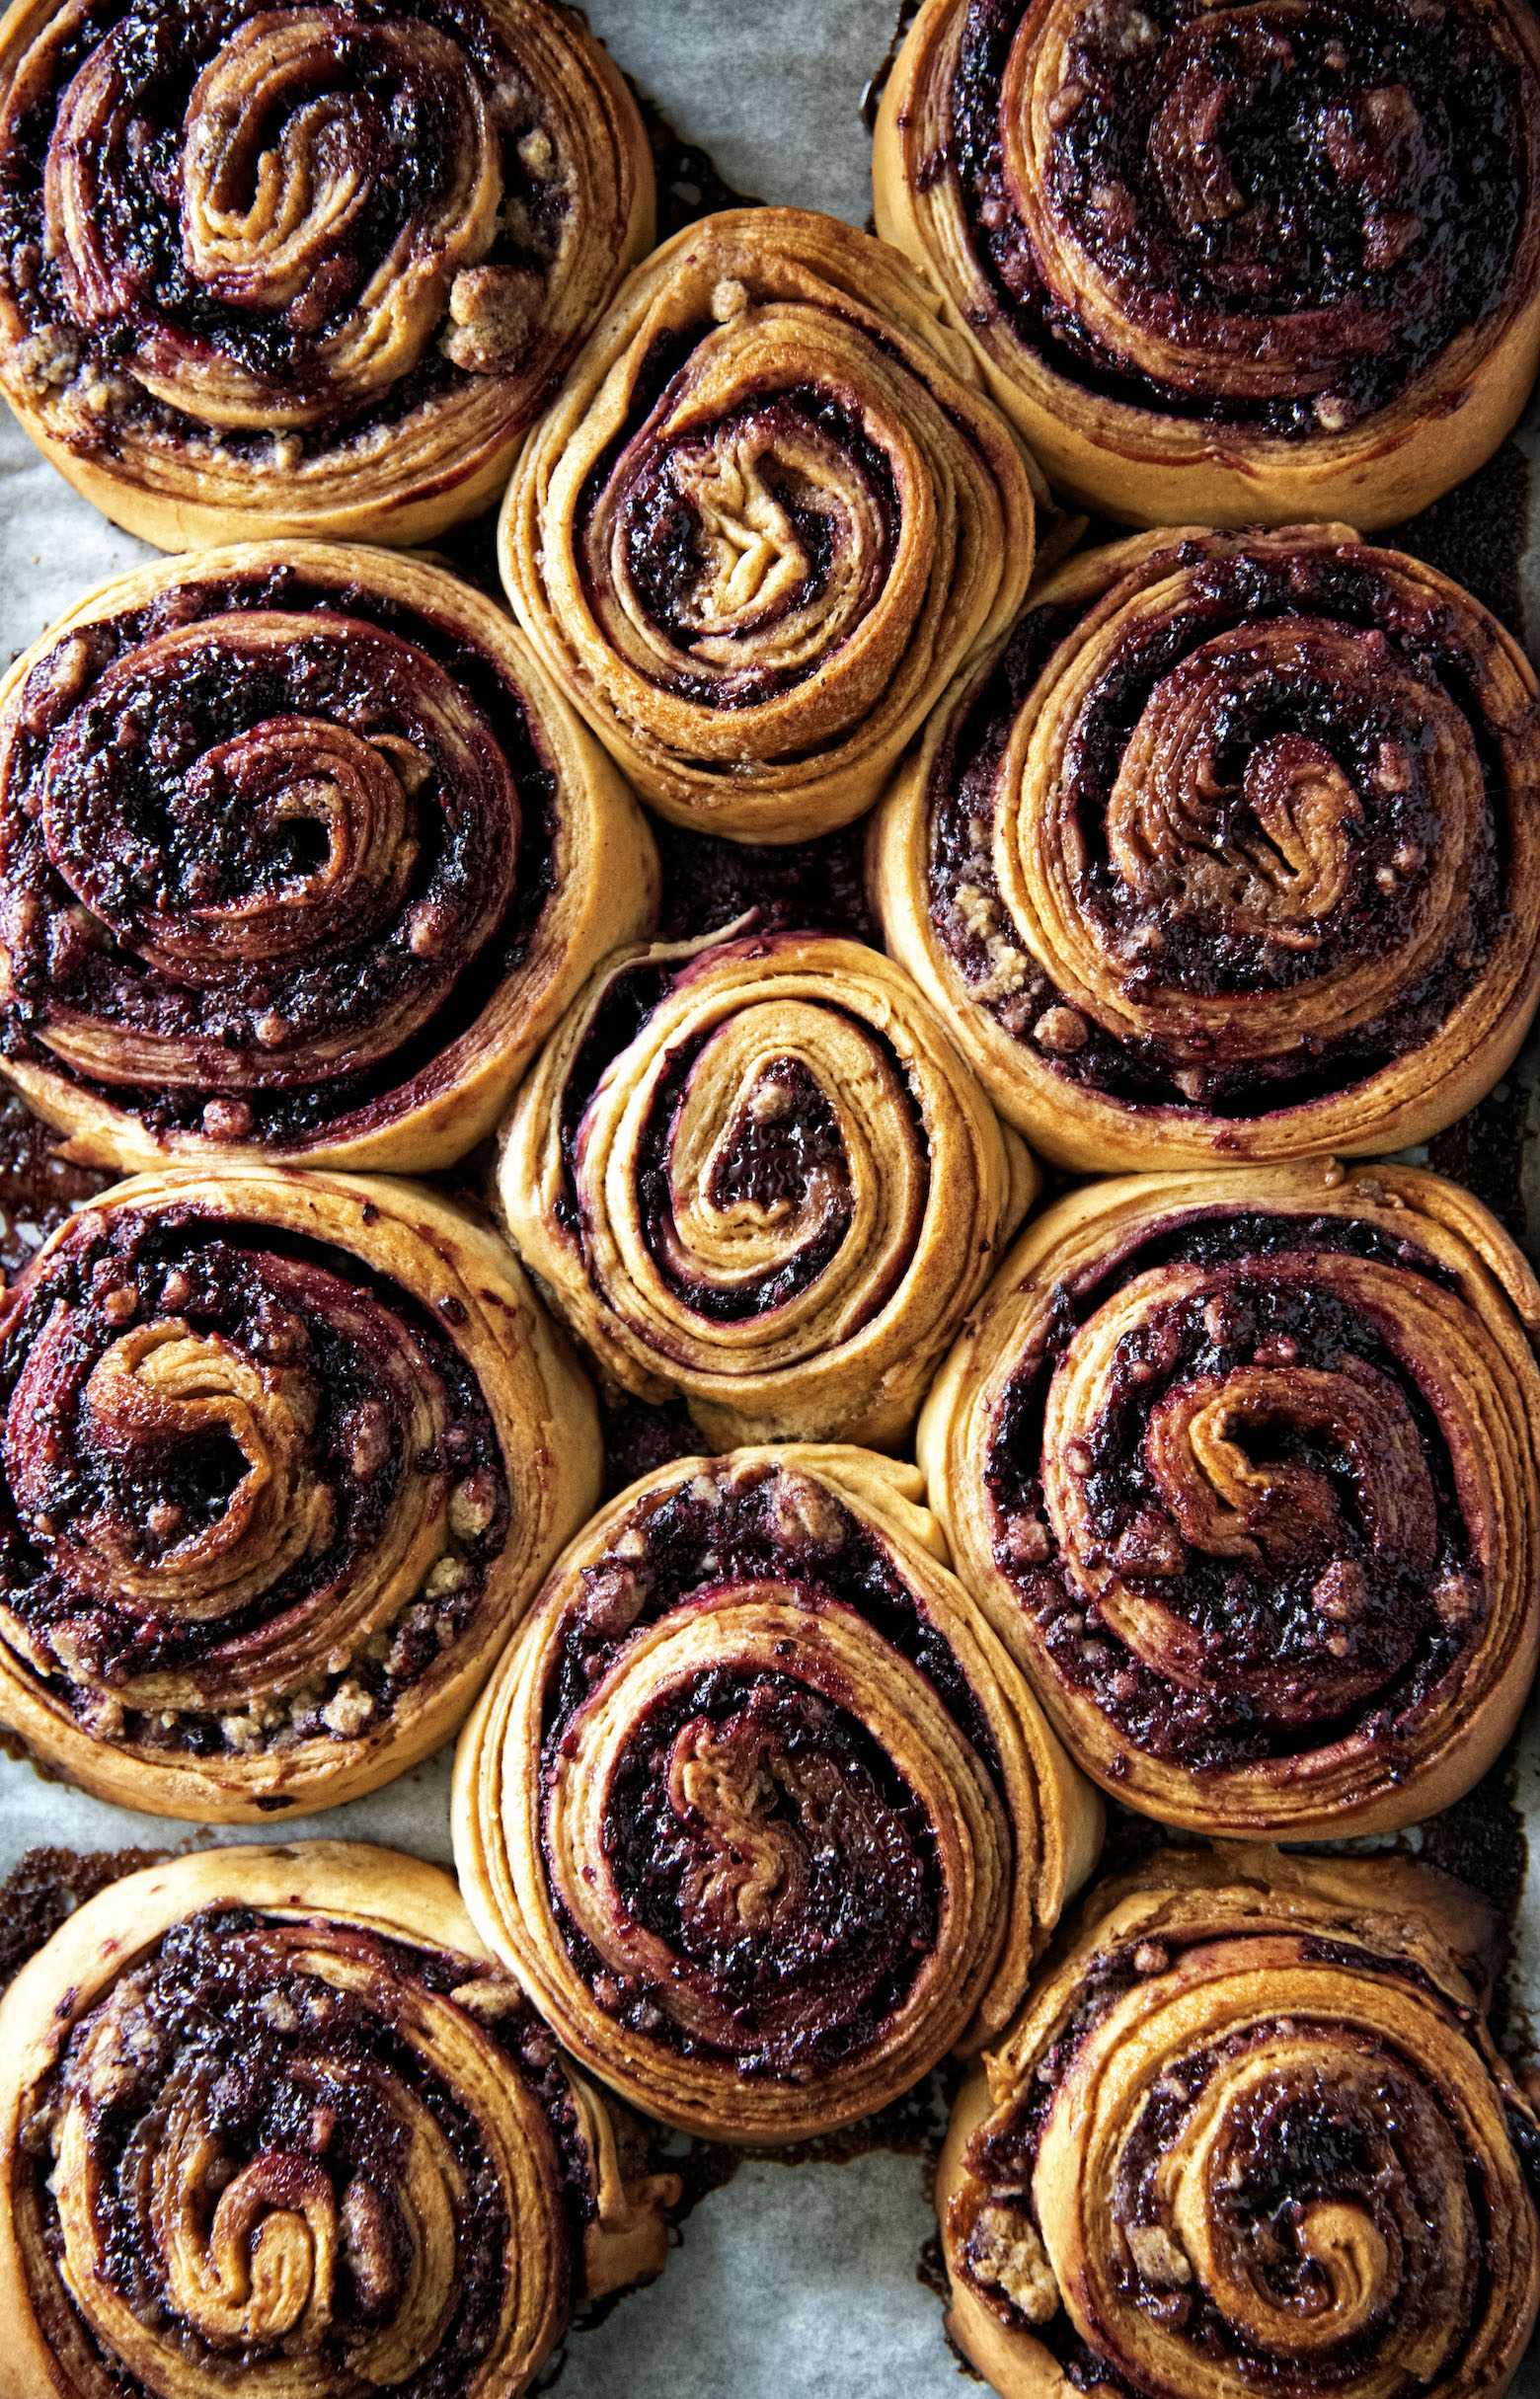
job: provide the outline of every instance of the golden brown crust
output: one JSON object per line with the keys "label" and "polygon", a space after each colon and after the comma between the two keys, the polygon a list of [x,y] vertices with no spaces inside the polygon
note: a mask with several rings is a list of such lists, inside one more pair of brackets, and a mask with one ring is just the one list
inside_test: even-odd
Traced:
{"label": "golden brown crust", "polygon": [[[8,2331],[0,2372],[3,2399],[97,2399],[116,2368],[170,2399],[225,2388],[232,2348],[256,2390],[322,2394],[408,2375],[454,2340],[457,2388],[492,2399],[517,2399],[559,2338],[577,2299],[660,2271],[675,2178],[621,2180],[607,2109],[568,2068],[490,1962],[448,1877],[410,1856],[323,1840],[288,1849],[233,1847],[172,1861],[118,1881],[79,1909],[16,1979],[0,2011],[0,2308]],[[500,2214],[501,2291],[477,2319],[467,2283],[471,2245]],[[101,2151],[135,2144],[154,2200],[139,2209],[102,2174]],[[229,2090],[256,2050],[261,2096],[244,2114]],[[352,2094],[362,2141],[315,2093]],[[406,2274],[388,2235],[393,2218],[408,2228]],[[198,1950],[200,1919],[223,1918],[223,1935]],[[310,2115],[309,2154],[293,2154],[294,2130]],[[457,2156],[437,2127],[445,2114],[460,2133]],[[467,2206],[466,2167],[480,2172],[475,2207]],[[162,1962],[167,1936],[180,1945],[181,1969]],[[347,2298],[368,2283],[373,2301],[360,2312]],[[221,2045],[221,2017],[243,2026]]]}
{"label": "golden brown crust", "polygon": [[[941,290],[947,316],[973,348],[991,391],[1038,456],[1056,491],[1101,514],[1134,524],[1276,524],[1339,515],[1371,530],[1404,521],[1484,463],[1520,418],[1540,363],[1540,45],[1525,0],[1485,0],[1467,12],[1474,57],[1502,58],[1512,75],[1517,104],[1507,106],[1515,158],[1499,180],[1515,176],[1524,202],[1500,294],[1484,307],[1463,276],[1447,294],[1449,338],[1369,402],[1354,397],[1367,344],[1416,341],[1433,303],[1417,200],[1396,192],[1433,156],[1417,108],[1438,113],[1442,94],[1435,68],[1415,103],[1397,65],[1347,57],[1335,68],[1322,39],[1346,31],[1340,16],[1313,30],[1302,7],[1270,22],[1214,4],[1172,20],[1160,10],[1098,15],[1084,0],[1041,0],[1029,9],[970,10],[969,0],[924,0],[886,85],[873,147],[876,224]],[[1288,235],[1224,282],[1207,276],[1223,250],[1228,218],[1239,213],[1242,242],[1256,215],[1231,178],[1259,172],[1271,199],[1276,171],[1239,163],[1254,125],[1297,72],[1301,97],[1280,121],[1293,123],[1290,177],[1307,222],[1323,192],[1345,203],[1354,178],[1362,178],[1362,235],[1352,224],[1346,239],[1320,236],[1338,271],[1329,295],[1288,297]],[[1133,118],[1153,108],[1149,191],[1130,194],[1113,169],[1060,155],[1089,88],[1075,50],[1089,34],[1124,46],[1105,62],[1111,101],[1128,113],[1127,149],[1147,148]],[[998,113],[1003,184],[982,201],[959,162],[964,144],[954,95],[966,44],[980,82],[975,106]],[[989,258],[1016,248],[1028,298],[1040,279],[1100,365],[1079,366],[1070,347],[1048,348]],[[1148,267],[1126,281],[1096,254],[1109,235],[1116,256],[1122,215],[1139,226]],[[1269,429],[1268,403],[1295,409],[1309,430]],[[1467,148],[1473,116],[1450,110],[1442,138]],[[1366,272],[1354,245],[1396,251],[1386,272]],[[1470,237],[1479,245],[1493,202],[1470,201]],[[980,62],[1005,39],[1004,85],[989,85],[998,68]],[[1189,127],[1187,150],[1165,130],[1161,109]],[[1466,99],[1495,134],[1498,103]],[[1445,198],[1425,211],[1449,241]]]}
{"label": "golden brown crust", "polygon": [[1491,2399],[1506,2387],[1528,2340],[1540,2294],[1540,2230],[1511,2136],[1534,2122],[1493,2045],[1460,1963],[1465,1947],[1486,1937],[1456,1885],[1405,1859],[1300,1860],[1264,1847],[1165,1854],[1092,1894],[1010,2035],[960,2094],[938,2173],[937,2204],[953,2294],[952,2334],[1004,2399],[1040,2399],[1107,2372],[1111,2387],[1216,2396],[1251,2387],[1254,2360],[1286,2391],[1394,2389],[1414,2371],[1420,2388]]}
{"label": "golden brown crust", "polygon": [[[161,0],[167,39],[192,55],[170,97],[108,25],[89,48],[63,50],[76,10],[55,0],[16,0],[0,29],[0,152],[13,166],[9,264],[0,274],[0,381],[24,428],[76,489],[126,529],[170,551],[265,535],[423,543],[495,500],[543,398],[654,232],[654,177],[647,131],[623,78],[576,14],[538,0],[485,0],[466,43],[403,9],[384,27],[325,4],[242,25],[216,43],[177,0]],[[373,200],[370,121],[382,99],[412,124],[413,178],[378,205],[379,256],[357,257],[349,230]],[[129,219],[159,266],[153,303],[118,239]],[[158,179],[129,161],[128,119],[164,151]],[[285,366],[271,366],[262,337],[276,332]],[[177,196],[168,218],[158,194],[166,178]]]}
{"label": "golden brown crust", "polygon": [[[651,925],[658,890],[655,846],[636,802],[500,609],[434,565],[376,549],[262,541],[137,572],[90,593],[13,665],[0,688],[0,970],[14,1018],[26,1017],[3,1071],[83,1161],[133,1170],[174,1159],[429,1171],[452,1162],[491,1130],[533,1053],[606,949]],[[137,879],[104,876],[100,861],[132,859]],[[142,734],[175,759],[145,768]],[[292,870],[275,891],[272,864]]]}
{"label": "golden brown crust", "polygon": [[[15,1555],[42,1579],[0,1626],[0,1715],[48,1764],[98,1797],[159,1815],[218,1822],[267,1820],[277,1808],[328,1806],[381,1786],[432,1751],[457,1726],[560,1546],[594,1505],[600,1486],[599,1429],[591,1393],[502,1242],[422,1187],[268,1168],[233,1172],[216,1183],[184,1168],[119,1184],[60,1227],[12,1295],[7,1314],[6,1521]],[[50,1502],[54,1482],[74,1472],[89,1498]],[[235,1488],[216,1481],[228,1453]]]}
{"label": "golden brown crust", "polygon": [[[1031,577],[1034,504],[1028,467],[1008,426],[981,394],[967,348],[938,324],[934,299],[904,260],[842,223],[804,210],[767,208],[727,212],[684,229],[632,275],[526,445],[503,504],[501,570],[516,614],[547,666],[644,798],[672,820],[743,840],[787,842],[829,830],[863,812],[962,659],[1007,624]],[[659,392],[659,343],[677,363]]]}
{"label": "golden brown crust", "polygon": [[[1053,1741],[1008,1658],[943,1565],[936,1522],[918,1505],[915,1471],[855,1448],[796,1444],[666,1466],[620,1495],[570,1547],[462,1735],[455,1771],[454,1840],[466,1902],[486,1937],[583,2064],[638,2108],[699,2134],[779,2142],[834,2128],[896,2097],[959,2040],[975,2045],[1006,2020],[1064,1898],[1090,1869],[1101,1835],[1100,1810]],[[926,1827],[923,1863],[897,1814],[898,1797]]]}
{"label": "golden brown crust", "polygon": [[1001,1113],[1046,1157],[1082,1172],[1270,1162],[1312,1153],[1370,1154],[1427,1139],[1472,1106],[1513,1063],[1540,992],[1540,858],[1535,855],[1540,730],[1534,675],[1517,644],[1480,604],[1434,570],[1328,524],[1240,537],[1189,528],[1142,536],[1071,559],[1036,589],[1009,639],[959,678],[891,785],[873,833],[873,891],[888,947],[940,1008]]}
{"label": "golden brown crust", "polygon": [[[1129,1807],[1198,1831],[1296,1839],[1392,1830],[1451,1804],[1492,1765],[1518,1721],[1540,1648],[1534,1542],[1540,1384],[1530,1343],[1540,1325],[1540,1295],[1528,1266],[1495,1219],[1460,1188],[1412,1169],[1312,1163],[1272,1170],[1122,1179],[1087,1187],[1046,1210],[1015,1247],[939,1375],[921,1418],[916,1450],[962,1578],[1021,1663],[1071,1754]],[[1099,1481],[1115,1427],[1121,1463]],[[1342,1475],[1341,1498],[1329,1497],[1323,1466]]]}
{"label": "golden brown crust", "polygon": [[[713,1445],[788,1437],[894,1443],[908,1431],[935,1366],[1032,1198],[1037,1172],[1018,1137],[1002,1128],[931,1009],[900,971],[867,946],[835,937],[780,933],[620,951],[591,978],[523,1086],[502,1136],[498,1174],[500,1211],[516,1246],[575,1330],[623,1387],[652,1400],[681,1392]],[[600,1057],[594,1044],[635,991],[641,1022]],[[659,1169],[668,1188],[661,1217],[654,1197]],[[691,1059],[680,1113],[678,1059]]]}

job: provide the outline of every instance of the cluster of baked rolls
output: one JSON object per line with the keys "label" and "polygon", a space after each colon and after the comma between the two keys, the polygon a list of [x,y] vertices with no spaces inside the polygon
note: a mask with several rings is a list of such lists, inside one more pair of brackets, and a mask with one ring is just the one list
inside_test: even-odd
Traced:
{"label": "cluster of baked rolls", "polygon": [[[252,1823],[369,1793],[458,1736],[451,1821],[460,1888],[417,1861],[330,1840],[209,1851],[110,1885],[24,1969],[0,2017],[0,2385],[11,2399],[200,2398],[239,2372],[291,2399],[382,2388],[516,2399],[588,2300],[658,2271],[678,2191],[639,2122],[754,2144],[824,2134],[969,2056],[938,2188],[956,2340],[1001,2394],[1501,2393],[1537,2311],[1536,2121],[1485,2027],[1495,1927],[1430,1868],[1288,1858],[1271,1843],[1397,1833],[1464,1796],[1510,1742],[1540,1651],[1540,1289],[1510,1228],[1404,1150],[1444,1133],[1515,1066],[1540,995],[1540,688],[1515,631],[1441,570],[1410,518],[1493,457],[1540,363],[1540,37],[1522,0],[924,0],[887,79],[876,134],[876,237],[793,206],[709,214],[656,248],[651,138],[604,48],[555,0],[17,1],[0,27],[0,386],[42,452],[115,521],[174,554],[82,597],[0,681],[0,1174],[12,1282],[0,1310],[0,1720],[55,1774],[147,1816]],[[1170,1827],[1248,1846],[1160,1853],[1047,1944],[1099,1856],[1106,1797]],[[492,505],[506,604],[424,544]]]}

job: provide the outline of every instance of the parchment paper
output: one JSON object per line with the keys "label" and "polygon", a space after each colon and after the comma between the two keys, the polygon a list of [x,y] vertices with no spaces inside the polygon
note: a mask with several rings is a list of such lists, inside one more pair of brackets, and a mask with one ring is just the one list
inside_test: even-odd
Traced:
{"label": "parchment paper", "polygon": [[[748,2163],[690,2211],[663,2279],[573,2337],[541,2380],[568,2399],[961,2399],[961,2368],[943,2341],[940,2303],[918,2277],[921,2246],[933,2228],[920,2158],[878,2149],[844,2163]],[[707,149],[730,184],[763,198],[817,206],[862,225],[870,212],[869,144],[859,112],[863,88],[888,50],[896,0],[591,0],[589,23],[682,137]],[[13,656],[89,587],[155,556],[76,498],[0,411],[0,659]],[[277,1827],[203,1828],[166,1823],[102,1805],[0,1756],[0,1876],[31,1846],[46,1842],[79,1850],[272,1840]],[[320,1834],[377,1840],[449,1865],[447,1752],[375,1796],[314,1818],[282,1820],[284,1841]],[[1513,1996],[1540,2017],[1540,1878],[1531,1876],[1519,1928]],[[1540,1711],[1532,1704],[1519,1771],[1519,1800],[1540,1826]],[[1520,570],[1530,654],[1540,656],[1540,539],[1533,533]],[[1540,1256],[1540,1169],[1527,1138],[1525,1184],[1531,1246]],[[1515,2385],[1515,2399],[1540,2399],[1540,2359],[1533,2351]],[[1521,1068],[1533,1126],[1540,1052],[1534,1044]],[[1540,417],[1533,411],[1521,444],[1540,468]]]}

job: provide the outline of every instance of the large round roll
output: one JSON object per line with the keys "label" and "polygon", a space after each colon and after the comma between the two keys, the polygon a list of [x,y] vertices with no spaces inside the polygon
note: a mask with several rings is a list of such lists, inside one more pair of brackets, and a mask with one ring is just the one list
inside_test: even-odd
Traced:
{"label": "large round roll", "polygon": [[1285,2399],[1422,2392],[1431,2399],[1499,2399],[1524,2355],[1540,2296],[1540,2223],[1521,2158],[1536,2154],[1537,2125],[1492,2043],[1467,1967],[1484,1930],[1463,1887],[1405,1859],[1300,1860],[1261,1848],[1158,1854],[1141,1872],[1092,1893],[1073,1940],[1032,1995],[1017,2028],[960,2094],[941,2162],[936,2196],[952,2294],[950,2333],[1003,2399],[1046,2399],[1065,2390],[1138,2392],[1146,2399],[1244,2399],[1262,2386]]}
{"label": "large round roll", "polygon": [[1518,1721],[1540,1651],[1540,1378],[1529,1342],[1540,1333],[1540,1286],[1515,1246],[1486,1209],[1458,1187],[1410,1168],[1325,1166],[1130,1179],[1091,1186],[1047,1209],[1016,1246],[943,1368],[920,1420],[918,1454],[963,1580],[1021,1663],[1073,1756],[1123,1803],[1169,1822],[1216,1834],[1338,1837],[1402,1827],[1453,1802],[1491,1766]]}
{"label": "large round roll", "polygon": [[957,681],[893,782],[876,837],[875,892],[889,949],[938,1003],[1001,1112],[1046,1156],[1081,1171],[1282,1160],[1309,1153],[1380,1153],[1440,1131],[1484,1095],[1516,1057],[1540,991],[1540,705],[1529,661],[1496,618],[1442,575],[1405,555],[1363,547],[1347,527],[1323,525],[1253,537],[1181,531],[1141,537],[1071,560],[1038,588],[1008,641]]}
{"label": "large round roll", "polygon": [[225,1848],[156,1866],[116,1883],[79,1909],[14,1982],[0,2014],[0,2388],[6,2399],[105,2399],[128,2389],[163,2399],[221,2399],[235,2381],[260,2399],[339,2399],[385,2388],[411,2399],[518,2399],[562,2337],[577,2304],[661,2271],[676,2178],[625,2172],[613,2119],[487,1956],[448,1877],[409,1856],[319,1841],[296,1848]]}
{"label": "large round roll", "polygon": [[795,1445],[672,1463],[627,1489],[571,1544],[461,1736],[454,1778],[454,1850],[466,1902],[485,1937],[578,2059],[638,2108],[695,2134],[775,2143],[830,2129],[902,2094],[955,2043],[977,2046],[1006,2023],[1065,1897],[1089,1872],[1101,1834],[1100,1806],[1049,1734],[1012,1662],[949,1572],[914,1470],[850,1447]]}
{"label": "large round roll", "polygon": [[116,1186],[59,1228],[8,1295],[0,1319],[0,1717],[50,1766],[98,1796],[158,1815],[216,1821],[263,1820],[273,1811],[332,1804],[391,1781],[453,1733],[560,1547],[598,1500],[601,1455],[594,1399],[501,1242],[420,1186],[258,1168],[210,1179],[184,1169]]}
{"label": "large round roll", "polygon": [[524,1085],[502,1139],[497,1190],[510,1235],[582,1340],[626,1390],[654,1401],[681,1392],[713,1445],[788,1437],[896,1442],[908,1431],[933,1371],[1032,1197],[1036,1172],[1016,1135],[1004,1131],[927,1001],[880,953],[849,939],[791,932],[622,951],[592,977]]}
{"label": "large round roll", "polygon": [[1134,523],[1278,523],[1335,513],[1375,528],[1407,518],[1483,464],[1521,415],[1540,359],[1540,32],[1525,0],[924,0],[885,92],[873,157],[877,229],[924,268],[1055,487],[1098,511]]}
{"label": "large round roll", "polygon": [[684,229],[630,278],[522,452],[500,522],[502,572],[516,614],[547,665],[644,798],[667,817],[739,839],[778,842],[813,835],[859,815],[970,649],[1006,628],[1028,585],[1034,545],[1030,471],[1008,426],[982,395],[965,345],[938,325],[934,300],[905,261],[841,222],[806,211],[768,208],[727,212]]}
{"label": "large round roll", "polygon": [[648,137],[630,91],[576,12],[538,0],[474,0],[451,9],[416,0],[310,0],[270,10],[254,1],[15,0],[0,29],[0,384],[26,430],[67,479],[117,523],[168,550],[263,533],[422,542],[496,499],[530,421],[654,233],[654,182]]}
{"label": "large round roll", "polygon": [[172,1156],[426,1170],[451,1163],[491,1129],[528,1061],[600,956],[652,922],[658,882],[654,849],[639,808],[500,609],[439,569],[379,550],[257,542],[129,575],[85,598],[15,663],[0,690],[0,1069],[90,1162],[139,1168]]}

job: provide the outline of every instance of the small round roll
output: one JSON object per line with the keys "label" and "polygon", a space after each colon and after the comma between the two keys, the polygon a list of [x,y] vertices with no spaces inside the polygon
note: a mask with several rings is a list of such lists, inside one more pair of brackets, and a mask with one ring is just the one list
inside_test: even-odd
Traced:
{"label": "small round roll", "polygon": [[849,939],[791,932],[623,950],[592,977],[524,1085],[501,1140],[497,1194],[510,1235],[574,1329],[623,1387],[653,1401],[681,1393],[713,1445],[790,1437],[894,1443],[907,1432],[935,1367],[1031,1200],[1037,1174],[1019,1139],[1003,1129],[928,1002],[880,953]]}
{"label": "small round roll", "polygon": [[923,0],[885,92],[873,151],[876,227],[923,268],[1056,489],[1100,513],[1136,524],[1270,524],[1338,514],[1374,529],[1408,518],[1482,465],[1521,416],[1540,361],[1540,32],[1525,0]]}
{"label": "small round roll", "polygon": [[1262,2385],[1287,2399],[1423,2391],[1437,2399],[1500,2399],[1523,2357],[1540,2300],[1540,2227],[1524,2167],[1540,2131],[1492,2042],[1468,1969],[1493,1929],[1463,1887],[1405,1858],[1299,1860],[1260,1847],[1158,1854],[1137,1874],[1096,1889],[1055,1968],[1038,1983],[1014,2031],[962,2090],[943,2152],[935,2192],[952,2295],[949,2332],[1002,2399],[1133,2389],[1152,2399],[1243,2399]]}
{"label": "small round roll", "polygon": [[39,1116],[72,1138],[71,1156],[127,1170],[181,1157],[222,1164],[271,1160],[424,1172],[451,1163],[490,1131],[542,1040],[607,949],[652,925],[657,888],[655,848],[635,801],[500,608],[437,567],[376,549],[264,541],[143,570],[92,592],[15,662],[0,688],[0,1066]]}
{"label": "small round roll", "polygon": [[1457,1186],[1411,1168],[1325,1166],[1128,1179],[1089,1186],[1046,1210],[1015,1247],[940,1373],[919,1423],[918,1455],[962,1579],[1027,1671],[1050,1719],[1083,1768],[1132,1809],[1209,1834],[1335,1838],[1397,1829],[1451,1804],[1492,1765],[1518,1722],[1540,1652],[1540,1378],[1530,1345],[1540,1330],[1540,1287],[1517,1248],[1484,1207]]}
{"label": "small round roll", "polygon": [[420,543],[493,503],[548,391],[654,235],[654,192],[649,139],[631,91],[576,12],[538,0],[468,0],[452,12],[409,1],[308,0],[282,8],[199,6],[192,0],[15,0],[0,26],[0,384],[25,429],[69,482],[117,524],[168,551],[269,534]]}
{"label": "small round roll", "polygon": [[670,819],[739,840],[786,843],[842,825],[866,809],[948,681],[975,645],[1005,629],[1025,593],[1032,569],[1034,508],[1028,466],[1009,427],[982,394],[965,344],[940,326],[931,292],[900,257],[837,220],[791,208],[724,212],[683,230],[631,276],[525,447],[507,494],[500,526],[501,571],[516,614],[543,660],[645,800]]}
{"label": "small round roll", "polygon": [[851,1447],[793,1445],[677,1461],[632,1485],[571,1544],[465,1729],[456,1758],[452,1822],[462,1892],[481,1932],[580,2062],[641,2110],[692,2133],[752,2142],[784,2142],[830,2129],[900,2096],[954,2044],[976,2047],[1007,2022],[1060,1906],[1092,1867],[1101,1835],[1100,1804],[1060,1751],[1009,1658],[949,1572],[914,1470]]}
{"label": "small round roll", "polygon": [[501,1241],[421,1187],[267,1168],[208,1178],[184,1168],[116,1186],[53,1234],[7,1297],[0,1319],[0,1718],[55,1770],[97,1796],[155,1815],[229,1823],[337,1803],[393,1780],[455,1731],[561,1545],[596,1504],[602,1467],[594,1399]]}
{"label": "small round roll", "polygon": [[1001,1113],[1047,1158],[1082,1172],[1270,1162],[1307,1154],[1381,1152],[1428,1138],[1481,1099],[1517,1056],[1540,993],[1540,700],[1529,660],[1494,616],[1444,576],[1407,556],[1362,545],[1348,526],[1298,527],[1264,536],[1173,530],[1074,557],[1038,587],[1008,640],[958,679],[893,781],[874,836],[873,889],[888,948],[937,1003]]}
{"label": "small round roll", "polygon": [[519,2399],[564,2334],[577,2305],[661,2271],[677,2178],[626,2172],[613,2119],[486,1954],[448,1877],[411,1857],[359,1845],[316,1841],[298,1848],[227,1848],[160,1864],[116,1882],[79,1909],[17,1978],[0,2009],[0,2388],[8,2399],[101,2399],[128,2388],[161,2399],[219,2399],[234,2378],[263,2399],[338,2399],[384,2388],[418,2399],[449,2386],[462,2399]]}

